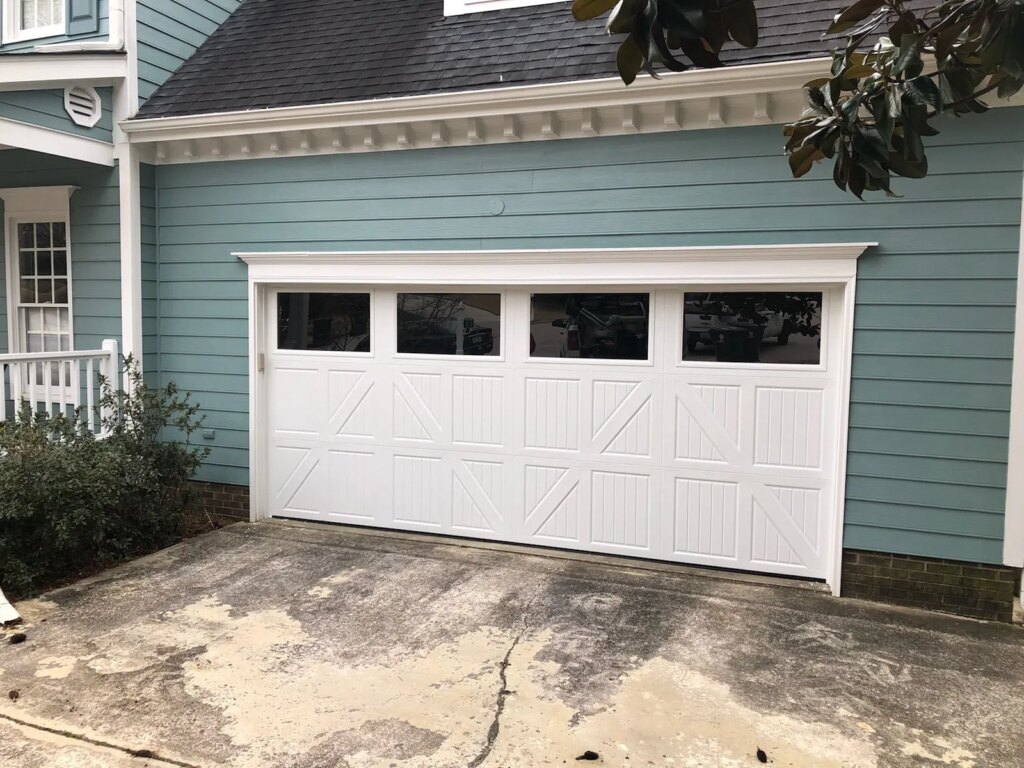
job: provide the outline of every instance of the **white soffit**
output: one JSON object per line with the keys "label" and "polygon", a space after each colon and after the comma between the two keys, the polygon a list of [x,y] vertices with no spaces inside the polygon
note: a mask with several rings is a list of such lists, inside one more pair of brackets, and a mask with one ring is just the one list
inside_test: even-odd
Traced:
{"label": "white soffit", "polygon": [[22,149],[79,160],[90,163],[108,166],[114,166],[114,149],[112,144],[4,118],[0,118],[0,136],[5,146]]}
{"label": "white soffit", "polygon": [[0,91],[30,90],[68,87],[73,85],[100,86],[113,86],[127,77],[127,60],[125,54],[13,54],[3,56],[0,66]]}

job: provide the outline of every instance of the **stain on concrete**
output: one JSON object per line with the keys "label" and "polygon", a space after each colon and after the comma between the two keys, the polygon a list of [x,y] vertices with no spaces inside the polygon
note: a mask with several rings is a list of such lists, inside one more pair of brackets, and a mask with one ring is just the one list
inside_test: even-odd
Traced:
{"label": "stain on concrete", "polygon": [[[874,768],[1024,766],[1018,746],[1024,739],[1024,634],[1012,628],[847,601],[808,592],[453,546],[432,541],[386,538],[280,523],[224,529],[48,596],[45,602],[27,606],[32,643],[0,647],[0,680],[21,693],[17,701],[0,700],[0,715],[18,716],[130,749],[150,749],[182,764],[306,768],[508,768],[567,765],[587,749],[600,753],[599,763],[621,766],[754,766],[757,746],[778,766]],[[36,768],[77,753],[21,729],[0,745],[0,762]],[[71,768],[93,768],[96,755],[79,749]]]}

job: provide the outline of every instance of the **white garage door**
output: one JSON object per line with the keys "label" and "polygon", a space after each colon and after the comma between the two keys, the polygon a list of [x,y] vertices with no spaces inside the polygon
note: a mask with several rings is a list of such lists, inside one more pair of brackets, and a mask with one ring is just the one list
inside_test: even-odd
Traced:
{"label": "white garage door", "polygon": [[841,293],[795,286],[763,291],[739,288],[715,292],[699,286],[624,290],[569,288],[318,288],[288,287],[267,291],[267,503],[273,516],[438,533],[825,579],[837,520],[834,468],[839,418],[838,378],[831,337],[841,315]]}

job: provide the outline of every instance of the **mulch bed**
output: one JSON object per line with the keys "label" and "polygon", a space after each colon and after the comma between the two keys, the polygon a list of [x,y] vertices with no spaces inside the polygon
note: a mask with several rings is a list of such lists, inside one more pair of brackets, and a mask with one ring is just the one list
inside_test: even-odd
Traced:
{"label": "mulch bed", "polygon": [[[140,551],[123,561],[98,563],[76,569],[39,585],[34,594],[21,594],[5,590],[7,599],[12,603],[38,595],[76,582],[128,561],[150,554],[156,550]],[[193,537],[219,529],[231,524],[241,522],[238,518],[208,513],[201,506],[187,513],[185,529],[181,541],[186,540]]]}

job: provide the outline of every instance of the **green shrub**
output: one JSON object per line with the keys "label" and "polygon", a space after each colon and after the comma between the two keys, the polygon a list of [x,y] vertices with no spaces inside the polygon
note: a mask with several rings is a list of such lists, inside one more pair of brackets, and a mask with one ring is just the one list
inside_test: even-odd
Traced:
{"label": "green shrub", "polygon": [[188,511],[197,500],[190,482],[209,450],[191,446],[191,436],[201,425],[197,406],[173,384],[157,389],[145,385],[136,362],[125,360],[125,376],[131,384],[126,393],[103,380],[97,415],[106,435],[98,439],[86,426],[82,410],[70,417],[52,416],[23,409],[20,419],[0,423],[0,584],[10,593],[26,595],[51,582],[172,544],[183,536]]}

